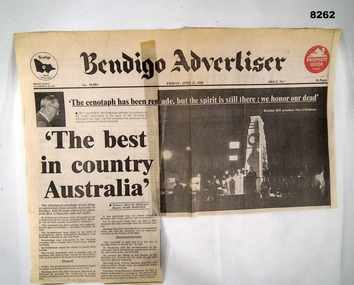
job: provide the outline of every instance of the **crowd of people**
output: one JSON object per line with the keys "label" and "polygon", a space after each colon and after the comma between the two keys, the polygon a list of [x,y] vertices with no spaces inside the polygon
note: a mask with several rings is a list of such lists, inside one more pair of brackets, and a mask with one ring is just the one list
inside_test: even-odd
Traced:
{"label": "crowd of people", "polygon": [[171,202],[187,203],[200,202],[214,202],[228,195],[244,195],[251,196],[262,199],[273,198],[285,198],[301,200],[305,199],[322,197],[326,196],[326,187],[323,170],[318,173],[305,167],[300,171],[296,171],[287,175],[273,175],[269,169],[265,168],[262,172],[262,177],[259,177],[251,166],[248,170],[240,169],[236,171],[225,170],[223,174],[218,176],[214,175],[209,179],[201,183],[200,189],[192,191],[191,182],[184,185],[177,179],[170,198]]}
{"label": "crowd of people", "polygon": [[301,171],[295,172],[287,176],[275,176],[271,175],[263,177],[261,185],[260,190],[261,197],[265,198],[274,197],[284,197],[296,199],[301,200],[311,198],[316,198],[323,197],[327,196],[326,188],[326,184],[324,176],[324,172],[322,169],[318,174],[315,170],[310,170],[306,165]]}
{"label": "crowd of people", "polygon": [[256,192],[256,186],[257,174],[252,167],[250,169],[245,171],[240,169],[236,171],[225,170],[223,174],[218,177],[215,173],[212,178],[201,184],[200,189],[193,191],[190,183],[186,183],[184,187],[177,178],[171,194],[172,196],[170,200],[177,201],[184,201],[189,199],[195,202],[211,202],[216,201],[217,197],[229,195],[241,195],[247,193],[252,193]]}

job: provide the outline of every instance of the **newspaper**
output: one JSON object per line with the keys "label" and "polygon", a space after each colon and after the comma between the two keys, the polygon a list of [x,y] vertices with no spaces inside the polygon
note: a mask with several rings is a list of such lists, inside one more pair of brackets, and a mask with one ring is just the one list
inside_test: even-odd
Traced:
{"label": "newspaper", "polygon": [[23,100],[27,158],[28,198],[33,269],[32,282],[50,283],[63,282],[161,282],[160,258],[159,214],[172,216],[227,213],[307,207],[336,207],[335,166],[333,147],[333,76],[340,30],[317,29],[184,29],[178,30],[82,32],[55,32],[15,34],[16,54]]}

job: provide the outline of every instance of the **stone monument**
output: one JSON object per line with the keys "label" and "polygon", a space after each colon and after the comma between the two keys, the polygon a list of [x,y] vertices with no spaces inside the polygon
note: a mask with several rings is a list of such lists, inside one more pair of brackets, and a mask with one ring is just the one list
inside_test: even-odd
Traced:
{"label": "stone monument", "polygon": [[246,146],[245,169],[249,171],[252,166],[257,175],[256,184],[256,188],[257,192],[260,192],[260,186],[262,181],[263,171],[264,169],[268,168],[268,162],[266,142],[265,134],[264,129],[264,122],[260,116],[250,116],[250,122],[247,135]]}

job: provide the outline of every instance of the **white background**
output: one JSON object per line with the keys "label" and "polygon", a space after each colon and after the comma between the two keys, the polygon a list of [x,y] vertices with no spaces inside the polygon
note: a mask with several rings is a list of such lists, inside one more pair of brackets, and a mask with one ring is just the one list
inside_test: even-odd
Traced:
{"label": "white background", "polygon": [[[24,146],[20,93],[13,44],[13,34],[35,31],[97,30],[166,29],[189,27],[232,27],[236,28],[271,27],[291,28],[302,27],[341,28],[342,32],[338,57],[335,90],[335,123],[337,170],[338,209],[326,210],[301,210],[219,216],[207,216],[195,218],[162,218],[162,263],[164,274],[163,284],[203,284],[238,284],[295,285],[354,284],[354,195],[352,190],[354,183],[353,145],[354,135],[353,65],[354,61],[354,1],[302,0],[281,1],[271,0],[226,1],[166,0],[143,1],[95,0],[65,1],[1,0],[0,5],[0,206],[0,284],[9,285],[29,284],[31,266],[26,201]],[[335,11],[335,19],[311,19],[309,13],[314,10]]]}

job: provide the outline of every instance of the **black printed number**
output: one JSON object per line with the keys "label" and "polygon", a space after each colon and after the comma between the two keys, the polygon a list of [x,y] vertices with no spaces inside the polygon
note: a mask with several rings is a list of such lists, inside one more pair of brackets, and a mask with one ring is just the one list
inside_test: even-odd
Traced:
{"label": "black printed number", "polygon": [[334,19],[335,17],[335,12],[333,11],[311,11],[310,14],[310,18],[315,18],[320,19],[324,18],[325,19]]}

